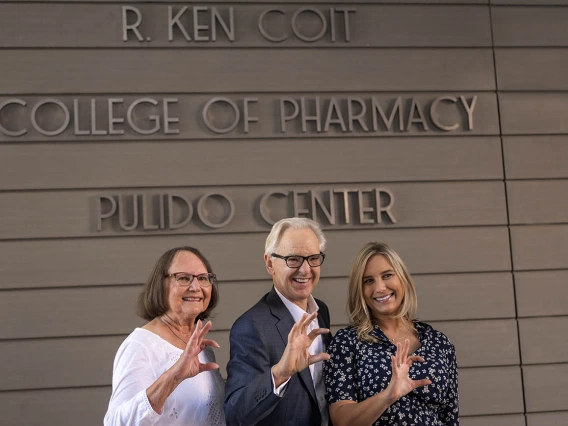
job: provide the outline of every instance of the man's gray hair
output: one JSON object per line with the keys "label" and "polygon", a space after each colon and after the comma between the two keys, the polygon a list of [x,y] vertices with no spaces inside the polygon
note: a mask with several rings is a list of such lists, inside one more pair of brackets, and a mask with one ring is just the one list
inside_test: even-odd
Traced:
{"label": "man's gray hair", "polygon": [[293,217],[280,220],[274,224],[266,240],[265,247],[265,254],[270,255],[274,252],[279,243],[284,232],[289,228],[296,229],[302,229],[307,228],[312,230],[318,239],[320,251],[324,252],[326,245],[326,239],[318,223],[308,218],[303,218]]}

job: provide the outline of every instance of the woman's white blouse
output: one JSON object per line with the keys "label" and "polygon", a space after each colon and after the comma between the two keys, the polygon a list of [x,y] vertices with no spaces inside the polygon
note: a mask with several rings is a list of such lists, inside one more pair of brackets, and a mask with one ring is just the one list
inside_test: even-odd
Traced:
{"label": "woman's white blouse", "polygon": [[[182,425],[187,426],[225,426],[225,419],[223,410],[224,382],[218,370],[201,373],[194,377],[184,380],[167,399],[161,414],[156,413],[152,408],[147,398],[146,389],[151,385],[178,360],[183,351],[152,332],[141,328],[136,328],[125,340],[118,350],[114,361],[112,385],[112,393],[108,409],[104,419],[104,426]],[[202,363],[215,361],[213,351],[207,347],[198,356]]]}

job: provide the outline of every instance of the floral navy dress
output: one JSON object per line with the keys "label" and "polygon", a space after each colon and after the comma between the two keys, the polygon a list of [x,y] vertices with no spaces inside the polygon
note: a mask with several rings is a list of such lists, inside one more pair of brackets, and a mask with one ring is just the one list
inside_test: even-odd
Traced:
{"label": "floral navy dress", "polygon": [[[414,380],[429,378],[433,384],[418,388],[396,401],[375,422],[373,426],[399,425],[406,426],[438,426],[459,425],[458,412],[458,380],[456,359],[454,346],[444,334],[434,329],[426,323],[414,321],[421,347],[411,355],[419,355],[425,359],[425,363],[415,362],[410,368],[409,377]],[[391,355],[396,354],[396,347],[376,325],[371,334],[378,339],[379,343],[371,343],[358,340],[356,327],[351,326],[337,332],[328,350],[331,359],[323,364],[326,389],[326,398],[329,404],[344,400],[360,402],[386,389],[391,379]]]}

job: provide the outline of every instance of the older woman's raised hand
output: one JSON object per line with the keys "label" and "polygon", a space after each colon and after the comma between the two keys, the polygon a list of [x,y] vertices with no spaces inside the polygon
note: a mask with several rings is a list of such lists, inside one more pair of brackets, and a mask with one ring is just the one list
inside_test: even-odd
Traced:
{"label": "older woman's raised hand", "polygon": [[212,327],[211,321],[208,321],[204,326],[200,319],[196,324],[193,332],[188,342],[184,351],[177,362],[177,369],[179,373],[178,378],[179,376],[180,381],[188,378],[193,377],[202,372],[220,368],[218,364],[213,362],[201,363],[198,358],[199,353],[208,346],[219,348],[219,344],[213,340],[204,338]]}
{"label": "older woman's raised hand", "polygon": [[389,384],[387,388],[392,399],[392,403],[417,388],[428,385],[432,383],[429,379],[413,380],[409,377],[409,370],[411,365],[415,362],[424,362],[423,358],[419,356],[408,356],[410,341],[406,338],[404,344],[396,343],[397,351],[396,355],[391,357],[392,363],[392,376]]}

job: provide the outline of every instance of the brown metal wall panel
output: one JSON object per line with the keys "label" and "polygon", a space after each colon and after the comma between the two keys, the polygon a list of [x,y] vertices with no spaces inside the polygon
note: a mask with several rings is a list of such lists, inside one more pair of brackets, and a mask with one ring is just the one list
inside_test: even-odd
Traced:
{"label": "brown metal wall panel", "polygon": [[[220,299],[219,305],[214,311],[211,320],[213,324],[213,329],[229,331],[236,319],[251,307],[272,288],[272,283],[268,278],[268,273],[265,281],[253,281],[221,283],[219,287]],[[337,315],[337,307],[343,310],[344,306],[344,279],[329,278],[331,279],[322,279],[318,284],[317,288],[328,297],[324,298],[329,308],[332,324],[344,324],[344,319]],[[223,350],[228,350],[228,345]],[[317,295],[314,297],[321,297],[321,295]]]}
{"label": "brown metal wall panel", "polygon": [[185,140],[236,139],[240,140],[286,138],[378,137],[441,136],[445,137],[495,135],[499,133],[496,95],[492,93],[460,91],[450,92],[365,92],[349,91],[349,93],[322,91],[316,93],[296,92],[263,93],[151,94],[137,96],[121,93],[103,96],[76,95],[34,96],[13,95],[0,98],[0,106],[4,104],[0,117],[0,142],[62,142],[71,141],[81,143],[106,141]]}
{"label": "brown metal wall panel", "polygon": [[[0,360],[11,367],[4,372],[0,390],[24,390],[54,388],[102,386],[111,384],[113,363],[114,357],[118,348],[126,336],[118,336],[86,337],[54,339],[0,341]],[[224,368],[228,360],[229,351],[228,338],[228,332],[211,332],[207,335],[219,342],[223,349],[217,349],[215,353],[223,375],[226,376]]]}
{"label": "brown metal wall panel", "polygon": [[[159,206],[157,199],[165,194],[174,194],[185,197],[194,207],[193,219],[185,226],[170,231],[170,233],[192,234],[237,232],[242,233],[268,231],[267,224],[260,215],[259,201],[263,194],[277,191],[291,194],[285,198],[270,202],[269,215],[274,220],[294,215],[294,198],[292,191],[303,192],[298,197],[302,207],[307,206],[313,216],[309,191],[328,196],[330,191],[341,189],[368,191],[378,188],[388,189],[393,195],[391,213],[396,220],[394,224],[384,212],[381,224],[376,223],[376,214],[365,213],[363,220],[373,220],[373,225],[361,223],[359,202],[355,192],[349,196],[350,223],[342,225],[344,229],[378,227],[385,228],[484,225],[507,225],[504,189],[502,182],[485,182],[434,183],[400,183],[364,182],[356,184],[272,186],[222,187],[176,187],[172,188],[103,190],[91,191],[0,192],[0,200],[4,213],[0,220],[0,239],[92,237],[118,235],[146,235],[154,233],[144,229],[142,197],[148,202],[147,212],[155,211]],[[223,194],[234,202],[234,216],[229,224],[217,229],[205,227],[198,218],[197,207],[200,198],[211,192]],[[113,196],[115,200],[122,194],[127,196],[128,222],[132,223],[132,197],[136,194],[138,198],[138,226],[133,231],[121,232],[118,218],[120,208],[112,219],[101,220],[101,231],[97,230],[97,200],[102,196]],[[336,224],[332,225],[318,206],[313,217],[321,223],[324,229],[342,224],[344,214],[343,193],[334,194],[334,212]],[[217,224],[229,215],[229,205],[223,200],[214,219]],[[375,192],[364,193],[364,206],[375,206]],[[158,213],[147,221],[159,225]]]}
{"label": "brown metal wall panel", "polygon": [[[418,317],[423,320],[430,321],[500,318],[515,318],[515,310],[512,277],[511,273],[501,273],[481,273],[430,275],[415,275],[414,279],[419,301]],[[440,306],[442,300],[444,307]]]}
{"label": "brown metal wall panel", "polygon": [[533,224],[568,223],[568,180],[552,180],[540,181],[521,181],[507,182],[507,197],[509,209],[510,224]]}
{"label": "brown metal wall panel", "polygon": [[[65,288],[3,291],[0,303],[0,320],[5,325],[0,332],[0,339],[94,336],[99,335],[128,334],[136,327],[147,323],[135,315],[135,303],[142,286],[116,286],[110,287]],[[219,284],[220,302],[210,318],[215,331],[223,330],[228,332],[235,320],[265,294],[270,290],[272,283],[268,281],[256,282],[232,282]],[[320,285],[321,293],[326,294],[333,324],[346,324],[346,315],[333,315],[338,311],[344,312],[346,290],[345,279],[324,279]]]}
{"label": "brown metal wall panel", "polygon": [[[24,340],[0,341],[0,360],[11,367],[4,371],[0,390],[24,390],[48,388],[77,387],[110,385],[111,381],[114,355],[125,336],[111,336],[107,337],[70,338],[58,339]],[[80,374],[77,372],[80,365]]]}
{"label": "brown metal wall panel", "polygon": [[[565,24],[568,19],[568,8],[562,7],[496,7],[491,7],[491,16],[493,27],[494,45],[500,47],[561,46],[568,46],[568,35],[565,30]],[[543,2],[533,0],[533,4],[543,4]]]}
{"label": "brown metal wall panel", "polygon": [[463,368],[459,370],[460,416],[486,415],[497,414],[514,414],[523,412],[523,400],[520,368],[516,366],[505,367]]}
{"label": "brown metal wall panel", "polygon": [[[0,331],[0,339],[13,339],[127,334],[146,322],[135,315],[134,308],[136,297],[141,289],[140,285],[127,286],[8,290],[2,292],[0,300],[0,321],[4,326]],[[419,318],[424,321],[495,318],[514,318],[514,304],[511,277],[508,273],[417,275],[415,279],[419,301]],[[266,293],[273,284],[267,280],[236,282],[220,282],[219,287],[220,301],[211,318],[214,331],[229,330],[236,319]],[[344,325],[349,322],[346,309],[348,294],[348,278],[344,277],[322,278],[313,295],[325,301],[329,308],[333,325]],[[440,309],[439,300],[450,300],[450,304]],[[475,305],[470,302],[474,299],[479,300]]]}
{"label": "brown metal wall panel", "polygon": [[[160,4],[128,3],[128,6],[137,8],[142,17],[141,34],[145,37],[151,37],[151,42],[141,42],[130,32],[128,42],[123,42],[122,15],[122,4],[46,4],[34,5],[34,14],[26,13],[30,5],[20,2],[16,4],[0,5],[0,47],[92,47],[139,48],[166,47],[188,48],[243,47],[268,47],[272,48],[325,46],[329,47],[420,46],[491,46],[488,8],[483,6],[397,5],[370,5],[354,4],[324,5],[315,7],[324,17],[327,28],[323,37],[312,43],[307,43],[293,36],[290,28],[292,15],[299,9],[299,5],[278,5],[287,15],[266,26],[272,34],[287,34],[288,39],[280,43],[271,42],[262,36],[257,27],[260,15],[274,6],[231,3],[212,5],[221,13],[228,25],[229,7],[234,9],[234,38],[233,42],[219,27],[215,42],[209,29],[202,31],[200,35],[209,41],[194,41],[191,6],[182,16],[181,22],[189,33],[190,42],[177,30],[171,41],[168,35],[168,6],[172,7],[174,16],[190,1],[182,4]],[[310,20],[303,15],[302,34],[318,34],[322,26],[320,18]],[[342,9],[346,6],[353,10],[349,14],[349,37],[347,42],[343,23],[344,17],[342,12],[329,12],[332,7]],[[199,12],[201,24],[210,28],[210,10]],[[334,32],[336,40],[332,42],[331,15],[335,24]]]}
{"label": "brown metal wall panel", "polygon": [[[117,93],[184,93],[327,91],[331,84],[336,91],[474,91],[495,90],[492,49],[378,49],[371,56],[368,49],[355,48],[342,51],[341,55],[331,55],[328,49],[252,49],[224,50],[221,55],[215,49],[181,50],[146,50],[142,56],[137,49],[121,50],[100,49],[88,51],[79,49],[57,50],[5,50],[0,65],[0,74],[10,81],[9,86],[3,86],[0,90],[2,94],[47,94],[112,92]],[[231,68],[231,78],[226,78],[227,67]],[[66,78],[54,78],[63,72]]]}
{"label": "brown metal wall panel", "polygon": [[[278,143],[266,140],[233,142],[221,141],[207,141],[188,143],[165,142],[132,144],[116,143],[63,144],[59,145],[0,145],[0,188],[6,190],[25,189],[96,188],[177,186],[181,184],[204,185],[243,185],[258,184],[258,176],[263,176],[263,182],[275,184],[291,184],[299,182],[335,183],[340,179],[355,182],[371,182],[503,179],[500,142],[498,138],[473,138],[426,139],[420,138],[356,139],[282,140]],[[297,159],[298,151],[306,158],[314,158],[309,167],[297,167],[290,174],[290,168]],[[215,158],[215,173],[211,172],[210,158]],[[353,153],[349,160],[345,162],[345,155]],[[23,163],[27,167],[14,167]],[[72,180],[68,176],[79,176]],[[269,161],[276,158],[280,161]]]}
{"label": "brown metal wall panel", "polygon": [[[458,363],[459,367],[476,367],[520,364],[516,323],[514,319],[507,320],[489,320],[434,322],[432,326],[447,335],[456,348]],[[493,347],[493,351],[487,351],[487,347]]]}
{"label": "brown metal wall panel", "polygon": [[563,412],[541,413],[529,413],[527,416],[527,426],[556,426],[568,424],[568,411],[561,411]]}
{"label": "brown metal wall panel", "polygon": [[[397,0],[397,3],[426,4],[488,4],[490,0]],[[300,2],[297,0],[246,0],[246,3],[257,4],[255,3],[274,4],[315,4],[322,3],[329,4],[329,0],[311,0],[308,2]],[[187,4],[203,4],[214,3],[219,4],[218,0],[170,0],[152,0],[152,3],[159,3],[174,4],[178,3]],[[85,2],[92,3],[93,0],[36,0],[34,1],[26,1],[29,3],[83,3]],[[392,0],[358,0],[357,3],[364,4],[371,3],[373,4],[392,3]],[[116,0],[97,0],[97,2],[106,3],[116,3]],[[15,0],[0,0],[0,3],[7,2],[12,2]],[[138,0],[138,4],[146,0]],[[551,2],[556,0],[547,0]],[[345,4],[351,4],[346,2]]]}
{"label": "brown metal wall panel", "polygon": [[[507,273],[464,274],[418,275],[414,276],[418,294],[419,306],[418,317],[425,321],[492,318],[514,318],[514,304],[511,275]],[[214,328],[220,330],[229,329],[236,318],[250,307],[271,288],[272,283],[268,280],[257,282],[234,282],[220,285],[221,299],[219,307],[214,311],[213,322]],[[330,310],[332,324],[338,326],[348,324],[347,308],[348,288],[348,277],[322,278],[314,292],[314,296],[326,302]],[[440,309],[439,300],[451,300],[452,304]],[[479,299],[479,303],[475,304],[470,303],[473,298]]]}
{"label": "brown metal wall panel", "polygon": [[488,0],[493,5],[516,5],[541,6],[546,5],[555,6],[564,5],[568,5],[568,0]]}
{"label": "brown metal wall panel", "polygon": [[[333,261],[327,267],[324,273],[331,276],[343,276],[348,270],[356,252],[365,244],[370,241],[386,241],[399,252],[412,273],[419,273],[505,271],[510,269],[509,252],[509,245],[506,239],[506,227],[467,227],[465,228],[445,228],[398,230],[357,230],[348,232],[338,231],[327,231],[329,246],[326,252]],[[474,260],[467,253],[485,251],[484,255],[479,254]]]}
{"label": "brown metal wall panel", "polygon": [[136,298],[142,286],[117,286],[104,288],[98,287],[42,289],[7,291],[3,291],[0,300],[0,321],[3,325],[0,334],[0,339],[22,339],[37,338],[129,334],[133,328],[143,325],[145,321],[137,317],[134,311]]}
{"label": "brown metal wall panel", "polygon": [[[3,111],[0,126],[29,126],[28,109],[42,98],[60,98],[66,105],[117,96],[125,99],[178,97],[179,134],[140,134],[128,127],[121,136],[77,135],[72,124],[54,138],[30,129],[23,137],[0,136],[0,272],[2,276],[0,306],[0,363],[11,366],[0,385],[0,406],[16,407],[3,417],[10,425],[99,424],[110,396],[111,364],[118,346],[132,329],[143,322],[131,311],[135,297],[153,262],[166,249],[183,243],[198,246],[211,260],[221,280],[221,303],[213,318],[215,330],[210,334],[222,345],[216,352],[223,376],[229,356],[228,331],[235,318],[251,306],[271,286],[262,261],[262,250],[269,227],[257,218],[258,196],[265,191],[346,188],[366,189],[361,185],[386,185],[395,192],[398,223],[368,228],[351,223],[326,230],[329,241],[328,256],[316,295],[329,303],[334,331],[346,324],[347,273],[355,253],[368,240],[386,241],[399,251],[417,280],[421,318],[447,333],[457,348],[460,371],[460,411],[463,426],[524,426],[523,383],[529,426],[565,424],[568,408],[564,384],[568,378],[565,336],[568,233],[565,201],[568,153],[566,112],[568,84],[568,37],[565,30],[568,0],[434,0],[370,1],[332,5],[323,0],[305,3],[258,0],[221,4],[214,1],[142,1],[132,4],[142,10],[151,43],[121,42],[121,4],[109,0],[16,2],[0,0],[0,45],[5,47],[0,65],[2,102],[12,98],[27,99],[27,109]],[[304,131],[295,123],[283,134],[274,104],[281,97],[311,97],[338,98],[374,96],[385,100],[399,96],[428,103],[437,96],[478,96],[473,129],[464,131],[464,118],[454,111],[448,119],[463,119],[457,131],[445,132],[440,129],[343,133],[335,124],[327,132]],[[88,199],[103,193],[181,191],[192,199],[207,191],[224,191],[236,201],[236,214],[230,225],[214,231],[192,223],[184,230],[163,233],[93,232],[88,223]],[[329,13],[329,7],[349,6],[357,9],[350,43],[331,42],[327,36],[310,45],[293,39],[273,45],[259,38],[254,17],[262,10],[278,5],[290,12],[305,5]],[[196,4],[236,9],[237,40],[200,44],[167,41],[158,11]],[[240,125],[230,134],[212,134],[199,121],[204,103],[215,96],[226,96],[240,104],[243,97],[257,97],[260,117],[247,134]],[[299,158],[316,159],[307,167],[295,167]],[[87,124],[90,112],[83,108],[76,118]],[[505,203],[503,162],[509,179]],[[518,326],[524,365],[519,366]],[[507,226],[506,208],[513,226]]]}
{"label": "brown metal wall panel", "polygon": [[111,393],[111,386],[102,387],[61,389],[36,390],[9,392],[0,392],[0,406],[5,408],[3,415],[3,424],[11,426],[44,426],[48,425],[67,426],[100,426],[103,417],[107,409]]}
{"label": "brown metal wall panel", "polygon": [[488,416],[468,417],[464,417],[460,416],[460,426],[526,426],[525,421],[525,417],[521,413],[516,415],[510,415]]}
{"label": "brown metal wall panel", "polygon": [[548,48],[544,49],[530,48],[521,49],[513,48],[495,48],[495,64],[497,72],[497,86],[500,91],[530,91],[539,90],[560,91],[568,89],[568,81],[566,77],[568,69],[568,48]]}
{"label": "brown metal wall panel", "polygon": [[[0,251],[4,253],[3,279],[2,288],[24,288],[126,284],[143,283],[151,266],[164,251],[172,247],[189,244],[198,247],[211,262],[221,280],[266,279],[262,256],[266,233],[258,234],[243,234],[179,236],[170,236],[81,239],[72,240],[10,241],[0,242]],[[356,253],[366,242],[380,240],[390,243],[401,255],[413,273],[490,272],[511,270],[507,227],[466,227],[461,228],[331,231],[327,232],[329,247],[326,251],[329,260],[322,271],[323,276],[345,276]],[[29,269],[30,259],[34,260],[34,267]]]}
{"label": "brown metal wall panel", "polygon": [[[568,105],[568,93],[559,91],[557,92],[550,92],[532,93],[528,92],[522,93],[499,93],[499,100],[501,123],[503,135],[527,135],[536,134],[540,135],[555,134],[568,134],[568,121],[566,121],[566,105]],[[551,153],[547,152],[542,155],[548,155]],[[532,139],[538,141],[537,136]],[[551,163],[554,167],[555,162]]]}
{"label": "brown metal wall panel", "polygon": [[[115,336],[85,339],[77,338],[30,341],[1,342],[0,359],[5,360],[12,359],[12,369],[5,376],[2,389],[31,389],[54,388],[73,386],[100,386],[110,384],[114,354],[125,336]],[[512,413],[522,411],[522,398],[520,394],[520,373],[517,367],[501,367],[497,368],[461,368],[459,372],[460,376],[460,399],[462,415]],[[211,337],[220,343],[221,349],[216,350],[217,361],[221,367],[222,376],[226,376],[225,367],[228,360],[228,332],[212,332]],[[68,365],[82,365],[82,374],[76,374]],[[87,355],[90,362],[85,366],[84,360]],[[43,359],[40,363],[37,357]]]}
{"label": "brown metal wall panel", "polygon": [[523,361],[523,365],[532,364],[561,363],[568,363],[568,339],[566,338],[568,327],[568,316],[561,317],[529,318],[519,320],[519,325],[521,348],[521,352]]}
{"label": "brown metal wall panel", "polygon": [[529,179],[552,178],[568,178],[568,168],[566,158],[568,158],[568,136],[519,136],[517,137],[503,137],[504,160],[505,164],[505,172],[507,179]]}
{"label": "brown metal wall panel", "polygon": [[[347,313],[348,289],[348,277],[344,277],[338,277],[322,278],[315,289],[313,295],[317,298],[325,302],[329,309],[331,322],[332,326],[340,326],[340,329],[350,323]],[[249,298],[241,304],[239,312],[236,312],[229,325],[229,329],[237,318],[256,303],[260,298],[263,295],[272,288],[272,281],[267,280],[260,295]]]}
{"label": "brown metal wall panel", "polygon": [[564,411],[568,411],[568,401],[566,398],[565,384],[568,379],[568,363],[563,364],[540,365],[528,366],[523,366],[523,379],[527,412]]}
{"label": "brown metal wall panel", "polygon": [[520,225],[518,226],[511,226],[511,236],[513,260],[513,264],[516,271],[529,270],[564,269],[568,266],[568,262],[566,256],[568,252],[568,225],[536,225],[524,226]]}
{"label": "brown metal wall panel", "polygon": [[564,270],[527,272],[515,272],[515,277],[516,297],[518,313],[519,317],[534,317],[552,315],[568,315],[568,305],[565,300],[568,300],[568,269]]}

